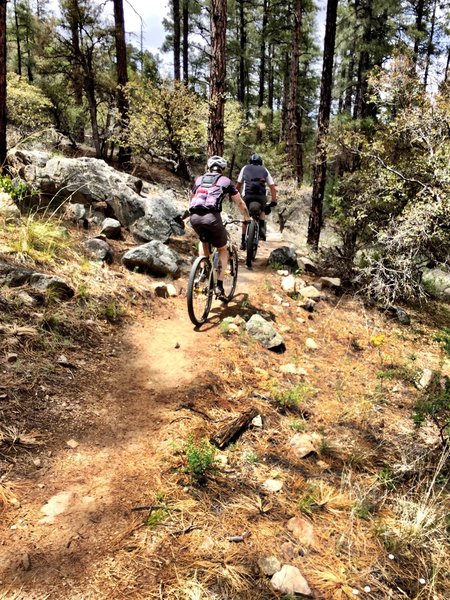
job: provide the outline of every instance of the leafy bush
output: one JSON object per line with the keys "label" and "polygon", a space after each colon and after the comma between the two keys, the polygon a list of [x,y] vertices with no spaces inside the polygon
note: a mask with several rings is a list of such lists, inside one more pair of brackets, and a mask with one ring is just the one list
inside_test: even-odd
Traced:
{"label": "leafy bush", "polygon": [[187,90],[185,86],[181,83],[167,81],[156,84],[150,82],[140,83],[136,81],[129,84],[126,91],[130,106],[130,121],[125,138],[121,137],[121,133],[116,134],[115,140],[131,147],[134,154],[159,159],[171,165],[176,172],[186,175],[188,170],[188,161],[202,156],[201,149],[206,146],[207,104],[194,93]]}
{"label": "leafy bush", "polygon": [[15,73],[8,73],[7,78],[7,99],[8,121],[15,126],[27,131],[32,130],[41,129],[52,124],[51,110],[52,104],[46,95],[37,87],[33,85]]}
{"label": "leafy bush", "polygon": [[420,278],[426,265],[447,260],[450,248],[450,132],[447,125],[450,106],[450,90],[445,88],[432,100],[427,97],[408,60],[404,57],[395,57],[388,72],[380,70],[372,76],[373,101],[378,107],[379,118],[376,131],[355,130],[355,125],[341,125],[337,135],[340,141],[340,170],[346,172],[336,189],[332,202],[332,213],[343,240],[340,254],[351,267],[355,280],[369,296],[386,305],[403,300],[416,300],[426,297]]}

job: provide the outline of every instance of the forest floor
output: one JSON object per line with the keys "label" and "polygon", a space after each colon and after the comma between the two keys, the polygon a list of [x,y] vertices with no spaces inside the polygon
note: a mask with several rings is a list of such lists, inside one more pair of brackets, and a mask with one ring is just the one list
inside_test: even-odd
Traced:
{"label": "forest floor", "polygon": [[[48,267],[78,284],[77,297],[66,303],[52,303],[32,309],[20,303],[12,292],[2,289],[0,347],[0,598],[4,600],[176,599],[255,600],[289,596],[276,591],[257,561],[271,556],[300,570],[316,598],[450,598],[448,575],[448,467],[433,424],[415,427],[412,416],[419,394],[416,383],[425,368],[449,374],[449,364],[434,336],[449,323],[449,307],[436,304],[426,310],[411,310],[412,324],[402,325],[348,292],[336,295],[326,290],[311,314],[281,290],[280,276],[266,265],[270,251],[285,242],[273,233],[250,272],[242,263],[236,296],[227,307],[215,302],[208,322],[197,331],[188,320],[185,295],[186,273],[174,283],[180,295],[165,299],[154,296],[151,278],[114,266],[110,268],[66,262]],[[287,351],[278,354],[266,350],[239,325],[235,332],[222,324],[226,316],[247,318],[256,312],[269,315],[284,338]],[[215,457],[213,466],[208,440],[220,427],[253,406],[261,417]],[[293,449],[292,438],[303,435],[312,448],[302,459]],[[192,256],[192,237],[174,242]],[[195,477],[192,464],[204,464],[204,477]],[[315,277],[302,275],[309,284]]]}

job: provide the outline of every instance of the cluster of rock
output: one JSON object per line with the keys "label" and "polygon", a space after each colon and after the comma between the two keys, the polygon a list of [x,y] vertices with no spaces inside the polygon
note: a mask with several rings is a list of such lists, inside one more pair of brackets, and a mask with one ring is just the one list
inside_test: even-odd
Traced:
{"label": "cluster of rock", "polygon": [[[67,158],[36,151],[15,150],[8,154],[9,169],[28,184],[29,190],[38,190],[34,198],[32,193],[26,203],[51,204],[65,210],[66,216],[88,230],[93,225],[100,228],[100,234],[85,242],[86,252],[95,260],[111,263],[115,260],[114,251],[109,241],[123,238],[123,228],[128,230],[140,245],[129,250],[122,258],[123,263],[128,269],[144,271],[156,275],[170,275],[176,278],[180,273],[181,257],[165,245],[171,236],[184,234],[185,207],[179,205],[172,190],[163,191],[160,187],[151,185],[131,175],[117,171],[101,160],[90,158]],[[1,194],[0,199],[0,212],[9,219],[17,219],[20,215],[17,206],[7,194]]]}
{"label": "cluster of rock", "polygon": [[[338,278],[326,277],[320,277],[312,285],[308,285],[302,278],[292,273],[301,270],[308,273],[317,273],[317,268],[308,257],[297,257],[295,248],[283,246],[274,250],[271,254],[268,261],[269,264],[288,268],[281,268],[276,272],[281,276],[280,288],[290,299],[294,299],[299,309],[312,312],[316,304],[323,296],[323,290],[327,288],[337,292],[341,289],[341,283]],[[286,349],[283,337],[277,330],[270,316],[272,310],[277,311],[278,307],[290,307],[290,302],[286,301],[286,298],[274,292],[273,296],[275,304],[269,308],[268,314],[254,313],[246,323],[241,317],[229,317],[223,320],[222,330],[227,333],[238,333],[244,326],[248,334],[259,342],[267,349],[279,353],[283,353]],[[306,348],[311,351],[317,349],[317,343],[309,337],[305,342]]]}

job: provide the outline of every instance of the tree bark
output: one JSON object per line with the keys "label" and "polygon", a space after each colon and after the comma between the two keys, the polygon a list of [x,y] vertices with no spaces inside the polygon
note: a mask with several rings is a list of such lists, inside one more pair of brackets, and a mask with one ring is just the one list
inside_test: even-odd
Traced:
{"label": "tree bark", "polygon": [[20,38],[19,23],[19,19],[17,9],[17,0],[14,0],[14,13],[15,31],[17,51],[17,72],[19,76],[22,76],[22,60],[21,45]]}
{"label": "tree bark", "polygon": [[414,39],[413,62],[415,66],[419,56],[420,34],[423,30],[423,21],[425,0],[419,0],[416,7],[416,28],[417,32]]}
{"label": "tree bark", "polygon": [[260,56],[260,63],[259,86],[258,107],[262,108],[264,104],[264,95],[266,80],[266,36],[268,20],[268,0],[263,0],[263,10],[262,29],[261,33]]}
{"label": "tree bark", "polygon": [[187,87],[189,83],[189,63],[188,59],[189,51],[189,0],[183,0],[182,19],[183,23],[182,44],[182,52],[183,74],[183,79],[184,83]]}
{"label": "tree bark", "polygon": [[240,50],[239,59],[239,72],[237,96],[237,100],[243,105],[245,105],[246,93],[246,79],[247,77],[245,56],[247,40],[246,29],[244,5],[244,0],[239,0],[239,46]]}
{"label": "tree bark", "polygon": [[7,28],[6,26],[7,0],[0,0],[0,172],[3,173],[5,169],[7,152],[6,129],[6,123],[7,119],[6,110],[7,86],[6,74],[7,44]]}
{"label": "tree bark", "polygon": [[181,39],[180,16],[180,4],[179,0],[172,0],[173,24],[173,33],[174,37],[173,42],[174,69],[174,78],[176,81],[180,81],[180,43]]}
{"label": "tree bark", "polygon": [[433,5],[433,9],[431,23],[431,27],[427,45],[426,59],[424,77],[424,81],[423,85],[425,90],[426,90],[428,82],[429,69],[431,61],[431,57],[433,52],[434,38],[436,19],[437,0],[434,0]]}
{"label": "tree bark", "polygon": [[208,145],[207,150],[209,156],[214,155],[222,155],[224,150],[224,118],[225,96],[226,58],[226,37],[227,11],[227,0],[211,0],[211,59],[209,89]]}
{"label": "tree bark", "polygon": [[303,177],[302,168],[302,160],[301,137],[299,118],[298,99],[299,71],[300,41],[302,22],[302,0],[295,0],[293,18],[292,43],[292,50],[289,73],[289,90],[286,119],[286,129],[287,141],[286,145],[288,161],[291,166],[292,176],[300,183]]}
{"label": "tree bark", "polygon": [[326,163],[327,159],[326,138],[328,133],[331,103],[331,97],[333,68],[338,0],[328,0],[327,7],[324,47],[318,125],[318,132],[313,177],[313,187],[311,208],[308,226],[307,244],[318,250],[320,234],[322,225],[323,200],[326,180]]}
{"label": "tree bark", "polygon": [[[123,7],[123,0],[114,0],[115,41],[116,49],[117,84],[117,101],[119,116],[119,123],[122,133],[126,135],[129,123],[129,105],[125,88],[128,82],[127,67],[127,58],[125,34],[124,12]],[[129,163],[131,156],[131,152],[126,143],[122,143],[119,148],[118,156],[119,164],[124,165]]]}

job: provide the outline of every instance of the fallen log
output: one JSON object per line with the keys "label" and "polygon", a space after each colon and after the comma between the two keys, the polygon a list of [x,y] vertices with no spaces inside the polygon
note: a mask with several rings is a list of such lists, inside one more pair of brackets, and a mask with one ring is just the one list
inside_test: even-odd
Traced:
{"label": "fallen log", "polygon": [[236,439],[248,426],[252,419],[258,415],[258,410],[254,408],[250,408],[229,423],[224,425],[210,438],[210,442],[220,449],[224,449],[227,445]]}

